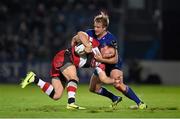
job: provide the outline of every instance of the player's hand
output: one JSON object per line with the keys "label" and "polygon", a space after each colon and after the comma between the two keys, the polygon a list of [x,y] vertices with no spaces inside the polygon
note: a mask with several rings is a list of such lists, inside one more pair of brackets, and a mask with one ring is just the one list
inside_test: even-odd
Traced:
{"label": "player's hand", "polygon": [[113,83],[112,84],[114,85],[116,81],[114,78],[111,78],[111,79]]}
{"label": "player's hand", "polygon": [[84,51],[87,53],[91,53],[92,51],[92,45],[88,45],[90,46],[85,46],[85,47]]}
{"label": "player's hand", "polygon": [[114,84],[113,85],[118,87],[120,85],[121,81],[121,80],[114,79]]}
{"label": "player's hand", "polygon": [[71,47],[73,47],[78,43],[77,36],[76,34],[72,39],[71,42]]}
{"label": "player's hand", "polygon": [[77,43],[75,40],[72,40],[71,43],[71,47],[75,46]]}
{"label": "player's hand", "polygon": [[97,61],[101,62],[103,59],[102,55],[100,54],[102,53],[97,53],[94,57]]}

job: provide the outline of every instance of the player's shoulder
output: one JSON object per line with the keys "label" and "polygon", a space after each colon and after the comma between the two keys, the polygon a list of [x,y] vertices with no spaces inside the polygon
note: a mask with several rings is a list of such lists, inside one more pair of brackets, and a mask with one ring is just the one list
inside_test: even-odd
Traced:
{"label": "player's shoulder", "polygon": [[84,32],[89,33],[94,33],[94,29],[88,29]]}
{"label": "player's shoulder", "polygon": [[87,31],[86,29],[86,33],[91,37],[96,38],[95,32],[94,29],[88,29]]}
{"label": "player's shoulder", "polygon": [[116,39],[115,35],[108,31],[107,34],[108,37],[111,38]]}

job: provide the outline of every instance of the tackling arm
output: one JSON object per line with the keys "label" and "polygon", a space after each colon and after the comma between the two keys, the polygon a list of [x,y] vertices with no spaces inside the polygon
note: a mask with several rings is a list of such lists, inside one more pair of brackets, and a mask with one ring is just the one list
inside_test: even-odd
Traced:
{"label": "tackling arm", "polygon": [[97,61],[109,64],[114,64],[118,62],[118,52],[116,48],[116,51],[114,55],[111,55],[114,57],[108,58],[101,57],[103,56],[101,54],[97,54],[96,53],[95,58]]}
{"label": "tackling arm", "polygon": [[113,79],[107,76],[104,70],[104,66],[106,66],[104,64],[100,64],[99,66],[95,68],[97,74],[101,82],[105,83],[106,84],[114,84],[115,83],[115,79]]}
{"label": "tackling arm", "polygon": [[98,75],[99,78],[101,82],[105,83],[106,84],[114,84],[115,80],[111,78],[106,75],[105,71],[101,71]]}
{"label": "tackling arm", "polygon": [[91,44],[89,40],[88,39],[88,34],[82,31],[79,31],[77,34],[77,35],[80,40],[84,45],[86,47],[91,47]]}
{"label": "tackling arm", "polygon": [[76,36],[75,35],[72,39],[71,46],[74,46],[75,44],[75,42],[82,42],[82,43],[85,47],[85,52],[88,53],[92,52],[92,47],[91,43],[88,38],[89,38],[87,33],[83,32],[84,31],[79,31]]}
{"label": "tackling arm", "polygon": [[80,38],[79,40],[78,35],[76,35],[72,38],[71,43],[72,48],[73,47],[78,43],[80,42]]}

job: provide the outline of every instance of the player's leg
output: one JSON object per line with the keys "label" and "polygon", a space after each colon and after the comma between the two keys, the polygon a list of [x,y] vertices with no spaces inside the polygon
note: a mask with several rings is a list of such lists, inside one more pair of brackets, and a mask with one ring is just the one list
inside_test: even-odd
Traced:
{"label": "player's leg", "polygon": [[37,77],[35,73],[33,72],[29,72],[24,80],[22,81],[21,86],[23,88],[25,88],[28,84],[33,83],[34,83],[41,88],[43,92],[49,96],[51,98],[55,100],[59,99],[61,96],[64,89],[61,83],[61,82],[58,77],[56,77],[52,78],[52,85],[49,83],[42,80],[41,78]]}
{"label": "player's leg", "polygon": [[112,99],[110,100],[114,103],[112,103],[112,107],[115,107],[122,99],[122,97],[114,95],[113,93],[106,89],[107,88],[102,87],[102,83],[99,78],[96,74],[93,74],[90,80],[90,83],[89,88],[90,92],[95,93],[99,95],[105,96],[106,97],[110,99]]}
{"label": "player's leg", "polygon": [[89,87],[89,91],[93,93],[97,93],[98,95],[98,93],[101,88],[102,84],[97,75],[93,74],[92,75],[90,81]]}
{"label": "player's leg", "polygon": [[85,108],[75,105],[75,96],[79,80],[79,77],[78,79],[77,74],[76,67],[70,63],[67,63],[60,69],[65,78],[68,80],[67,87],[68,98],[68,102],[67,109],[85,109]]}
{"label": "player's leg", "polygon": [[148,107],[147,106],[147,105],[143,103],[131,88],[123,83],[123,72],[121,70],[117,69],[113,69],[110,74],[110,77],[115,79],[119,82],[114,85],[114,86],[117,90],[121,91],[124,95],[135,102],[139,107],[143,109]]}
{"label": "player's leg", "polygon": [[68,64],[70,65],[66,67],[62,72],[62,73],[67,80],[68,81],[67,85],[68,99],[68,104],[73,103],[75,103],[75,96],[76,92],[79,79],[76,74],[76,67],[74,65],[70,64]]}
{"label": "player's leg", "polygon": [[54,95],[52,95],[53,99],[56,100],[60,99],[63,93],[64,89],[64,85],[62,84],[63,82],[57,77],[53,78],[52,79],[52,86],[54,87],[53,91],[54,89]]}
{"label": "player's leg", "polygon": [[35,79],[34,83],[41,88],[44,93],[45,93],[51,98],[55,100],[61,99],[60,98],[62,95],[64,88],[59,78],[57,77],[53,77],[52,80],[52,84],[49,83],[44,81],[37,77],[35,77]]}

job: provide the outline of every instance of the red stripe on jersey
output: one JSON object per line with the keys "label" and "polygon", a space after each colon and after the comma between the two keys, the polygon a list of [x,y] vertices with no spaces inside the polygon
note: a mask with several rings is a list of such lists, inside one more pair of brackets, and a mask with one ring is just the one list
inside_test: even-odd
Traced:
{"label": "red stripe on jersey", "polygon": [[92,47],[94,48],[99,46],[100,45],[98,41],[95,39],[93,39],[92,42]]}
{"label": "red stripe on jersey", "polygon": [[104,72],[105,70],[105,64],[100,64],[98,67],[102,69]]}
{"label": "red stripe on jersey", "polygon": [[98,43],[100,42],[95,39],[89,36],[88,35],[88,39],[92,44],[93,49],[94,47],[98,47],[100,44]]}
{"label": "red stripe on jersey", "polygon": [[45,84],[42,89],[45,93],[47,89],[48,89],[50,85],[49,83],[45,83]]}
{"label": "red stripe on jersey", "polygon": [[67,88],[67,92],[72,91],[72,92],[76,92],[76,90],[77,88],[73,86],[68,86]]}

